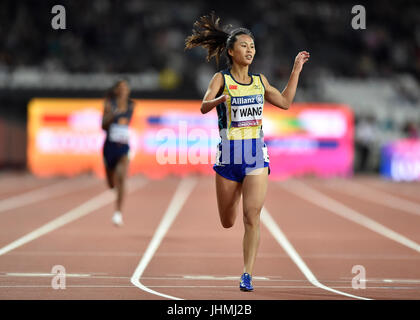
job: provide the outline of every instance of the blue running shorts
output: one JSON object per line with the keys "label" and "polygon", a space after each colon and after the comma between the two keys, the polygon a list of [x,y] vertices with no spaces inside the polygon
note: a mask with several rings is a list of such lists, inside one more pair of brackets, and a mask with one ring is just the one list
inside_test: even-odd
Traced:
{"label": "blue running shorts", "polygon": [[245,139],[243,140],[222,140],[218,145],[216,160],[213,168],[218,174],[227,179],[242,183],[246,175],[250,175],[254,170],[266,167],[267,166],[270,174],[269,159],[266,145],[262,139]]}

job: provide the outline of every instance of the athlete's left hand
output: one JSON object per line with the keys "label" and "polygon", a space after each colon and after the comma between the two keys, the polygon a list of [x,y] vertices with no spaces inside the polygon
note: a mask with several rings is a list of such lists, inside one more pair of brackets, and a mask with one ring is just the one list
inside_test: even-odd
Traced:
{"label": "athlete's left hand", "polygon": [[300,51],[302,52],[299,52],[295,59],[293,70],[300,73],[302,69],[304,64],[308,61],[310,56],[309,52],[305,51]]}

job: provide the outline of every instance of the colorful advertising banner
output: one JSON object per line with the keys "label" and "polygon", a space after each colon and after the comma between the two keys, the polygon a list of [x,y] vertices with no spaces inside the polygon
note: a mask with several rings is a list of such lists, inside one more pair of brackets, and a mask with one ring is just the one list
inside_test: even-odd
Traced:
{"label": "colorful advertising banner", "polygon": [[384,145],[381,150],[381,175],[396,181],[420,181],[420,139],[403,139]]}
{"label": "colorful advertising banner", "polygon": [[[201,101],[183,100],[135,100],[135,109],[130,126],[130,166],[129,175],[142,174],[151,178],[162,178],[170,174],[180,176],[191,174],[200,174],[209,175],[215,173],[212,169],[216,156],[216,146],[220,142],[216,109],[204,115],[200,112]],[[328,104],[295,104],[287,111],[276,108],[267,103],[264,107],[263,129],[270,159],[271,179],[282,179],[292,176],[309,174],[322,177],[351,175],[353,171],[353,116],[351,111],[346,105]],[[63,175],[70,176],[91,170],[98,176],[104,177],[104,167],[102,157],[102,148],[106,133],[101,128],[102,113],[104,101],[100,99],[33,99],[29,104],[28,129],[28,169],[37,176]]]}

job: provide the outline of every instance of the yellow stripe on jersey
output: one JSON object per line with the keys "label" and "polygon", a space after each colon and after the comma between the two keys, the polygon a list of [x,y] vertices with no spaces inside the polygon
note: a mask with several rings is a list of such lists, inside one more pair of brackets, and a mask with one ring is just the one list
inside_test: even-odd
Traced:
{"label": "yellow stripe on jersey", "polygon": [[262,137],[262,124],[265,88],[259,75],[251,75],[252,79],[251,84],[241,84],[235,81],[229,71],[223,73],[225,86],[222,94],[230,96],[229,97],[222,107],[225,107],[226,131],[225,139],[231,140],[254,139]]}

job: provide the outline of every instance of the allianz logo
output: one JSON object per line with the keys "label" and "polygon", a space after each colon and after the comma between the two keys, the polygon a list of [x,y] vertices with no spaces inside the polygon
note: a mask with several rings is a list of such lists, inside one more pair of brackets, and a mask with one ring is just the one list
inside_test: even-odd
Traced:
{"label": "allianz logo", "polygon": [[262,95],[260,94],[256,95],[248,96],[236,97],[232,97],[231,100],[231,105],[234,106],[244,105],[257,104],[263,104],[264,100]]}

